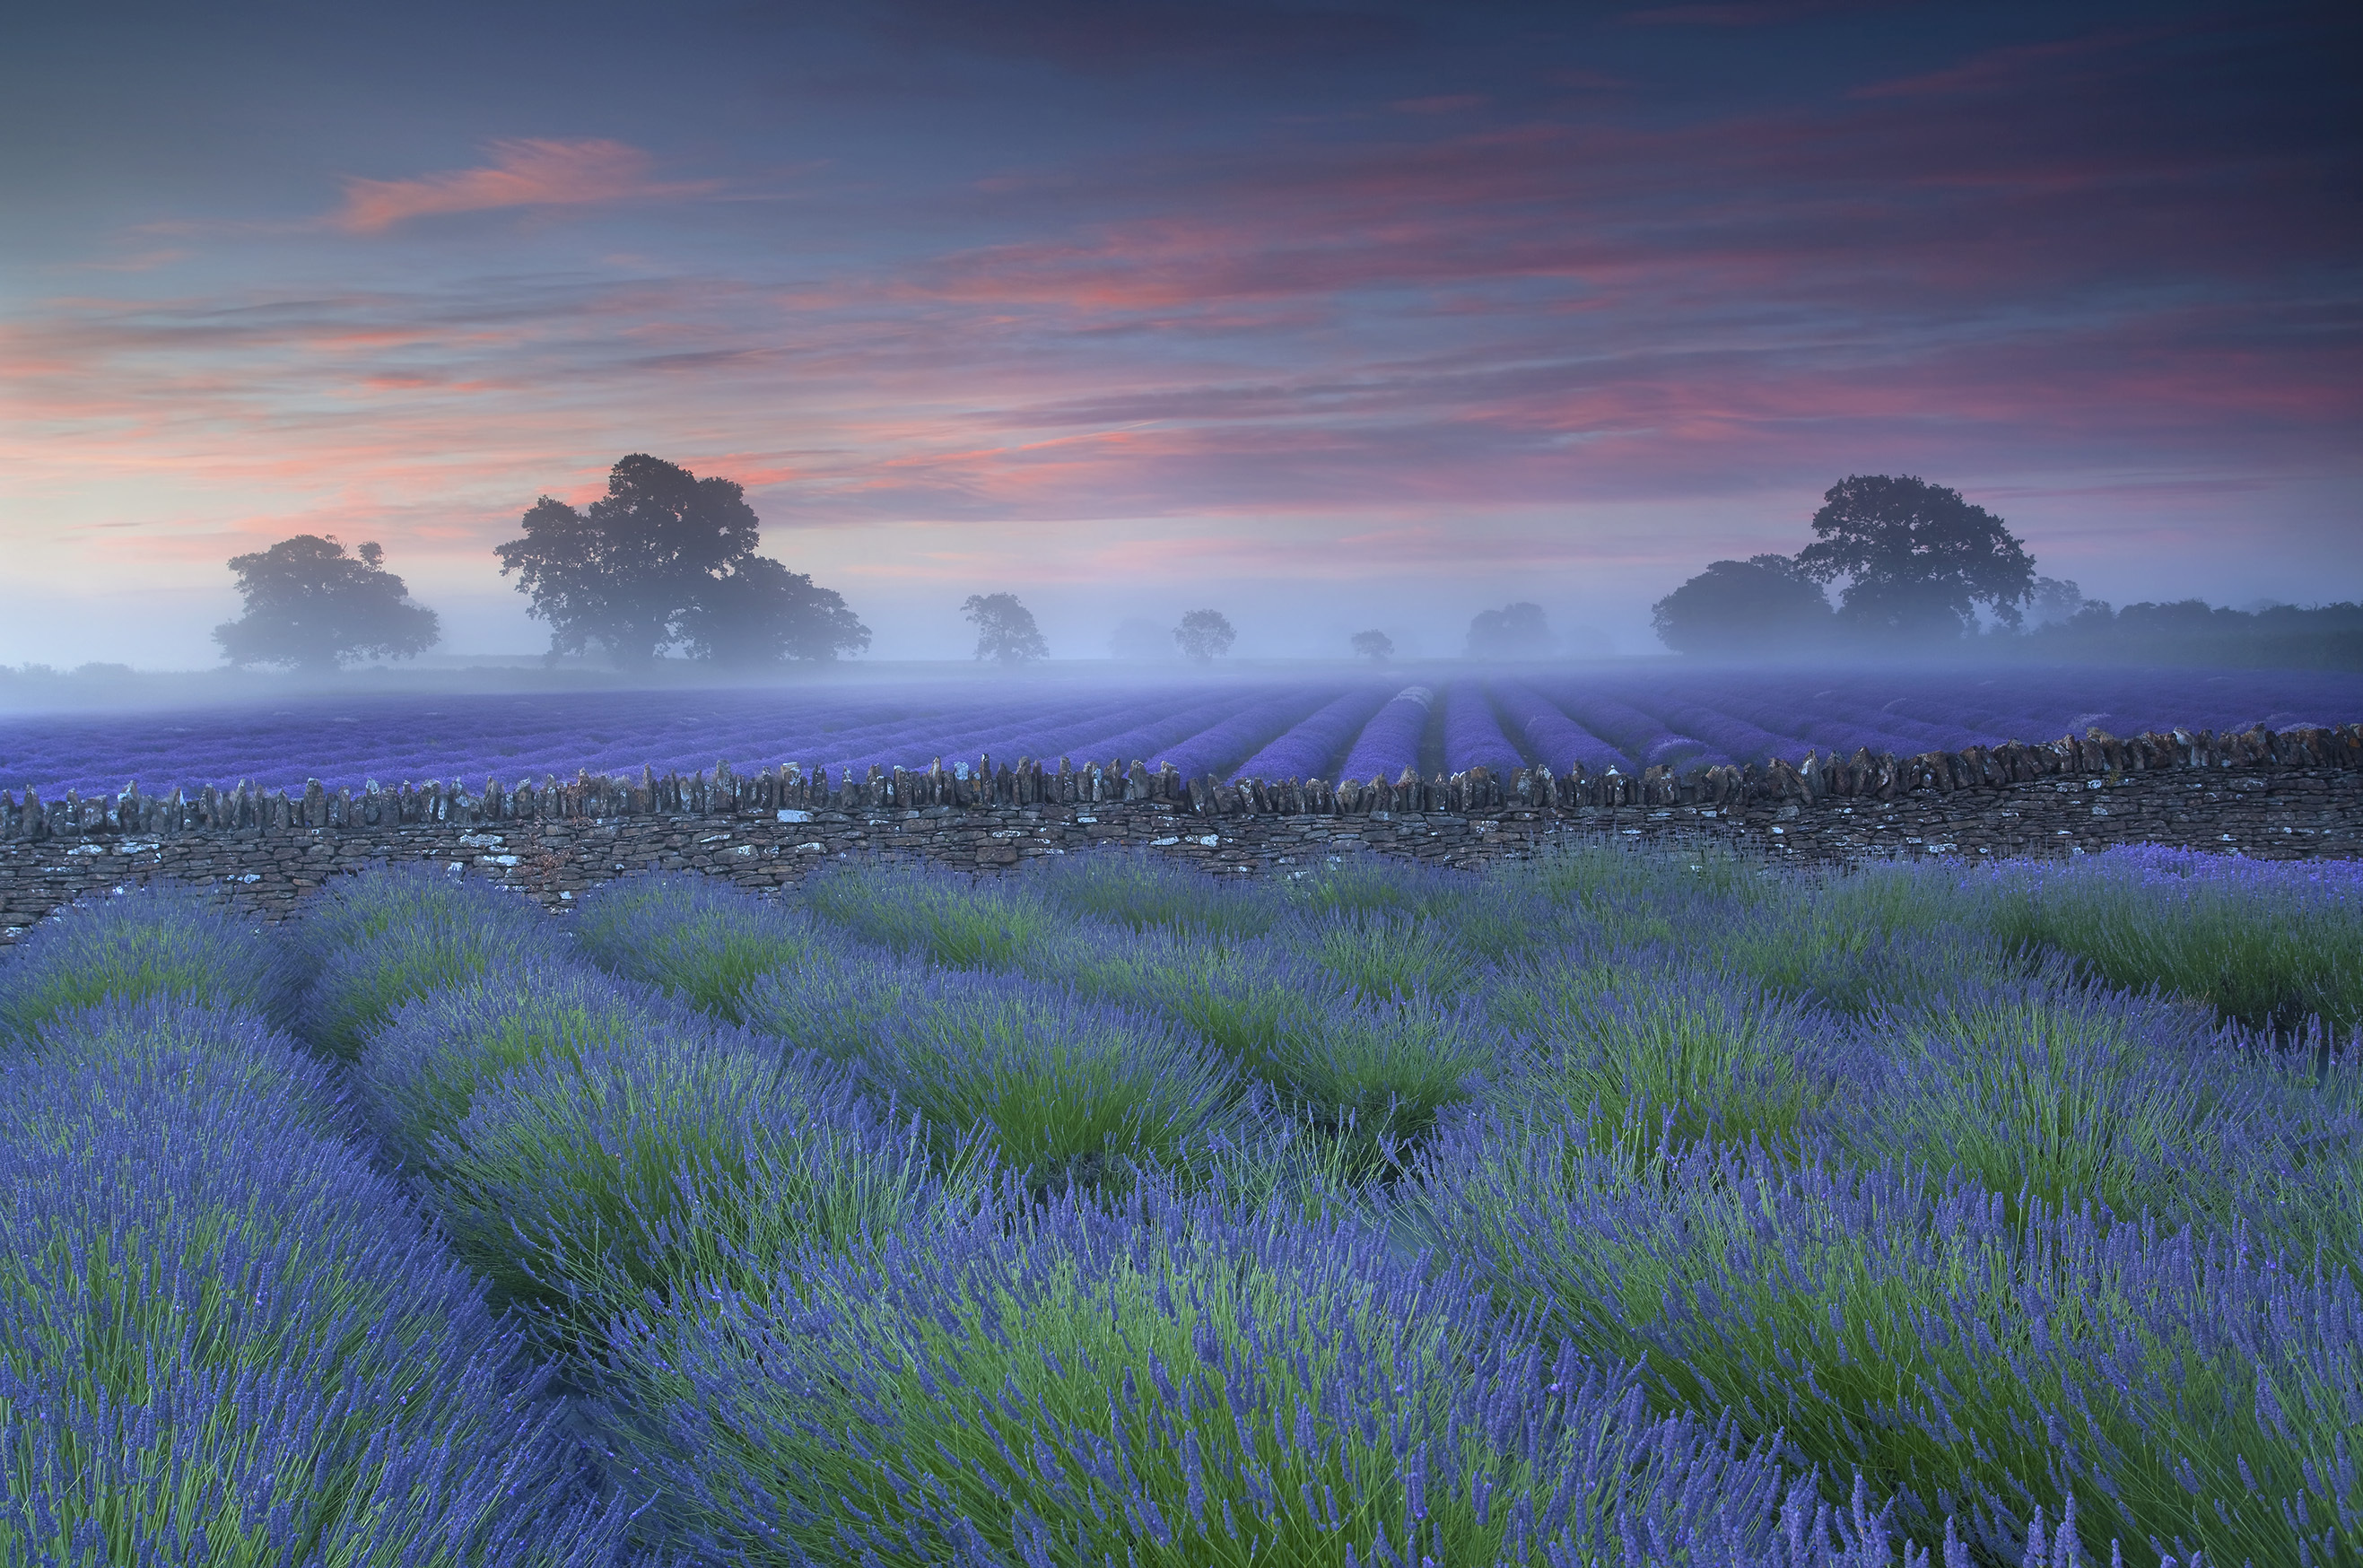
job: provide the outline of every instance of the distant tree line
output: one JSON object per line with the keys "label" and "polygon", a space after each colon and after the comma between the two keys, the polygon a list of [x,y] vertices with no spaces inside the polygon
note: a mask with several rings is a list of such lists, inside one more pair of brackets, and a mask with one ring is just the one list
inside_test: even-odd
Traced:
{"label": "distant tree line", "polygon": [[[604,495],[581,508],[545,495],[522,515],[522,536],[495,547],[503,577],[515,573],[535,615],[551,625],[550,657],[594,652],[622,669],[644,668],[672,648],[719,666],[747,668],[828,660],[867,648],[871,635],[836,592],[757,551],[761,526],[736,480],[705,477],[643,453],[615,463]],[[231,559],[245,613],[213,634],[232,665],[277,665],[316,673],[361,659],[412,657],[438,641],[436,613],[410,602],[403,580],[385,569],[380,545],[365,542],[349,555],[335,537],[303,535]]]}
{"label": "distant tree line", "polygon": [[[2363,606],[2341,603],[2308,610],[2278,606],[2253,612],[2212,608],[2200,601],[2134,604],[2119,610],[2084,596],[2073,581],[2036,575],[2035,558],[1998,517],[1951,491],[1914,477],[1852,476],[1831,487],[1811,522],[1815,539],[1794,555],[1715,560],[1652,607],[1659,639],[1678,653],[1714,657],[1776,657],[1869,651],[1940,654],[1948,650],[2060,660],[2363,668]],[[1833,583],[1844,584],[1835,606],[1825,591]]]}

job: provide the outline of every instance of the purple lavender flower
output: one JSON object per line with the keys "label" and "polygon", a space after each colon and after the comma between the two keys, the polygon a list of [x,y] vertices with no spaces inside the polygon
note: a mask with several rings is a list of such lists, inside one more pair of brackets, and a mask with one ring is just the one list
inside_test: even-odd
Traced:
{"label": "purple lavender flower", "polygon": [[619,1561],[624,1517],[591,1499],[563,1406],[409,1199],[330,1130],[334,1090],[323,1071],[253,1016],[158,998],[61,1016],[43,1032],[35,1065],[0,1086],[0,1397],[10,1406],[9,1463],[0,1467],[0,1556],[68,1562],[209,1560],[228,1550],[255,1563],[342,1562],[454,1568],[491,1562],[589,1568]]}
{"label": "purple lavender flower", "polygon": [[1740,1452],[1710,1425],[1654,1416],[1625,1378],[1530,1346],[1455,1275],[1393,1256],[1384,1237],[1362,1226],[1178,1198],[1151,1187],[1112,1208],[1075,1198],[906,1234],[863,1258],[805,1253],[766,1295],[727,1293],[669,1319],[640,1312],[616,1327],[609,1374],[647,1467],[640,1485],[674,1500],[683,1542],[722,1559],[785,1544],[826,1561],[1096,1560],[1149,1547],[1178,1560],[1235,1556],[1252,1540],[1318,1539],[1375,1563],[1614,1560],[1638,1530],[1664,1551],[1754,1562],[1787,1489],[1768,1452]]}
{"label": "purple lavender flower", "polygon": [[1446,766],[1448,772],[1459,773],[1481,766],[1503,779],[1526,766],[1522,754],[1504,734],[1484,687],[1473,679],[1451,681],[1445,692],[1444,740]]}
{"label": "purple lavender flower", "polygon": [[1339,778],[1363,781],[1381,777],[1392,784],[1407,768],[1416,771],[1435,693],[1426,686],[1407,687],[1376,712],[1356,739],[1340,769]]}
{"label": "purple lavender flower", "polygon": [[1583,769],[1595,773],[1636,771],[1631,758],[1581,727],[1522,681],[1500,680],[1492,688],[1506,721],[1517,731],[1526,745],[1554,774],[1564,777]]}
{"label": "purple lavender flower", "polygon": [[1331,767],[1387,700],[1385,688],[1362,687],[1336,697],[1270,743],[1237,768],[1232,778],[1275,780],[1332,778]]}

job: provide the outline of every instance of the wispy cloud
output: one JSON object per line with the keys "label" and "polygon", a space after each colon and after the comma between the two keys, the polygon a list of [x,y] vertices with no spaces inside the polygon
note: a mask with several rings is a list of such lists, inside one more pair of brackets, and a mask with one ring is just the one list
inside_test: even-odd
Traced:
{"label": "wispy cloud", "polygon": [[396,180],[347,179],[342,206],[327,219],[333,227],[353,234],[376,234],[410,220],[427,216],[532,207],[589,205],[709,194],[718,189],[718,181],[669,182],[655,178],[651,155],[627,144],[608,139],[560,140],[535,138],[495,141],[488,149],[488,165]]}

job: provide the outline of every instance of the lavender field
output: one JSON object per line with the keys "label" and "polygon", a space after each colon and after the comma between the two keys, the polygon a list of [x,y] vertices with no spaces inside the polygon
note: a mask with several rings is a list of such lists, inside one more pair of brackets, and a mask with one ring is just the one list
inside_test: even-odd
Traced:
{"label": "lavender field", "polygon": [[134,780],[150,794],[250,781],[263,790],[458,779],[470,782],[708,768],[720,759],[743,773],[787,761],[831,773],[1018,758],[1169,762],[1186,776],[1337,778],[1535,766],[1626,772],[1869,750],[1903,755],[2013,740],[2043,741],[2096,725],[2114,733],[2344,723],[2363,715],[2363,677],[2333,673],[2058,668],[1993,674],[1727,673],[1639,670],[1476,675],[1448,670],[1269,680],[818,685],[797,689],[300,698],[266,707],[0,718],[0,790],[113,791]]}
{"label": "lavender field", "polygon": [[682,875],[611,882],[560,922],[496,887],[416,867],[340,878],[278,929],[255,928],[195,890],[144,889],[53,915],[0,963],[0,1560],[429,1568],[1085,1563],[1825,1568],[2321,1565],[2363,1556],[2363,880],[2356,867],[2120,849],[2069,864],[1910,865],[1811,877],[1711,851],[1592,848],[1482,875],[1362,861],[1246,885],[1108,851],[986,879],[907,867],[847,867],[776,900]]}

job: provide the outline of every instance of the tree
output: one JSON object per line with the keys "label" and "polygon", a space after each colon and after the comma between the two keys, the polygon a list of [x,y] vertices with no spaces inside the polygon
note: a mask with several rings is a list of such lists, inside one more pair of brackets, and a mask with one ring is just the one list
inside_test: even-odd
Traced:
{"label": "tree", "polygon": [[698,479],[684,469],[644,454],[633,454],[614,465],[605,495],[581,511],[545,495],[523,517],[524,536],[497,547],[503,574],[519,573],[518,590],[533,597],[533,614],[552,624],[552,657],[597,645],[620,668],[645,666],[680,637],[682,619],[701,603],[709,585],[727,580],[753,558],[760,525],[737,482],[718,478]]}
{"label": "tree", "polygon": [[702,587],[696,602],[679,618],[678,629],[693,657],[741,668],[770,666],[786,661],[831,662],[840,654],[859,653],[869,646],[871,635],[837,592],[815,586],[811,578],[766,557],[749,557]]}
{"label": "tree", "polygon": [[1821,587],[1787,557],[1765,553],[1745,560],[1717,560],[1652,606],[1653,625],[1662,643],[1680,654],[1706,656],[1760,656],[1819,643],[1831,626],[1832,612]]}
{"label": "tree", "polygon": [[1526,658],[1541,657],[1549,650],[1549,633],[1542,607],[1530,602],[1514,602],[1496,611],[1484,611],[1471,620],[1467,641],[1467,656],[1473,658]]}
{"label": "tree", "polygon": [[2034,588],[2034,559],[1998,518],[1951,491],[1914,477],[1851,476],[1830,489],[1812,522],[1816,539],[1795,558],[1801,569],[1817,584],[1848,577],[1840,602],[1839,616],[1861,630],[1898,635],[1914,634],[1957,637],[1975,627],[1974,609],[1981,603],[2007,625],[2020,624],[2019,605]]}
{"label": "tree", "polygon": [[1354,634],[1351,639],[1352,650],[1357,657],[1369,659],[1374,664],[1385,664],[1394,651],[1392,641],[1383,631],[1373,629]]}
{"label": "tree", "polygon": [[986,595],[971,595],[962,604],[963,616],[978,629],[978,640],[974,656],[978,660],[992,659],[1008,667],[1048,657],[1048,646],[1031,613],[1013,593],[1001,592]]}
{"label": "tree", "polygon": [[301,535],[229,560],[245,606],[241,619],[217,626],[213,634],[231,665],[282,665],[312,671],[331,670],[358,657],[411,657],[438,642],[440,629],[435,612],[409,602],[404,580],[383,569],[382,547],[365,541],[349,556],[336,537]]}
{"label": "tree", "polygon": [[1215,610],[1201,609],[1185,613],[1171,635],[1175,643],[1188,659],[1206,665],[1227,653],[1236,640],[1237,633],[1226,616]]}
{"label": "tree", "polygon": [[2084,598],[2078,584],[2071,580],[2038,576],[2034,580],[2026,598],[2026,607],[2036,626],[2063,624],[2076,616],[2091,602]]}

